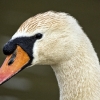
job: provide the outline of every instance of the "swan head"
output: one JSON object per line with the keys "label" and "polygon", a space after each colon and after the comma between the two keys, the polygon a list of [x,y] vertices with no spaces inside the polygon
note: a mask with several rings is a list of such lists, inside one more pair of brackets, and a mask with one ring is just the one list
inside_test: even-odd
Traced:
{"label": "swan head", "polygon": [[30,18],[23,23],[9,41],[4,45],[3,50],[4,54],[8,56],[7,57],[0,69],[0,82],[1,84],[23,69],[30,66],[37,65],[55,65],[65,60],[68,60],[77,52],[78,44],[80,40],[78,34],[81,37],[82,30],[81,29],[77,22],[74,18],[67,14],[66,13],[56,12],[49,11],[49,12],[42,13]]}

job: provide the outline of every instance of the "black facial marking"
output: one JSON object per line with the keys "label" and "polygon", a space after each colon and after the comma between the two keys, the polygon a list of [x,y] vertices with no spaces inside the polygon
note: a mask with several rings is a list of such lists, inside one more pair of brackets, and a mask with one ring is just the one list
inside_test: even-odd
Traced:
{"label": "black facial marking", "polygon": [[3,51],[5,55],[9,55],[13,53],[17,46],[18,44],[26,53],[27,51],[27,53],[31,58],[32,54],[32,50],[34,43],[36,40],[34,36],[30,37],[20,37],[16,38],[13,40],[7,41],[9,42],[5,44],[3,48]]}
{"label": "black facial marking", "polygon": [[[20,37],[10,40],[5,44],[3,48],[3,52],[5,55],[9,55],[13,53],[16,49],[17,45],[18,45],[29,55],[30,59],[30,64],[33,58],[32,54],[33,56],[33,50],[32,50],[35,42],[36,40],[42,38],[42,34],[40,33],[39,33],[35,35],[30,37],[27,37],[23,36],[25,37]],[[13,56],[12,58],[9,62],[8,65],[10,65],[13,61]]]}

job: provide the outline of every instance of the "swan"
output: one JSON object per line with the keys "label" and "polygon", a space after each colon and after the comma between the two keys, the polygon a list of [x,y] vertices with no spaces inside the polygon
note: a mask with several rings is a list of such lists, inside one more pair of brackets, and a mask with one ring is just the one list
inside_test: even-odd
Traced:
{"label": "swan", "polygon": [[3,64],[0,69],[0,84],[4,83],[6,81],[16,74],[17,73],[24,69],[24,68],[36,65],[50,65],[52,68],[54,72],[58,82],[59,89],[60,95],[59,100],[100,100],[100,67],[98,58],[96,53],[93,47],[91,42],[85,33],[80,26],[75,18],[68,14],[63,12],[59,12],[50,11],[42,13],[41,13],[34,16],[25,21],[19,28],[17,31],[8,42],[4,45],[3,49],[3,53],[7,56]]}

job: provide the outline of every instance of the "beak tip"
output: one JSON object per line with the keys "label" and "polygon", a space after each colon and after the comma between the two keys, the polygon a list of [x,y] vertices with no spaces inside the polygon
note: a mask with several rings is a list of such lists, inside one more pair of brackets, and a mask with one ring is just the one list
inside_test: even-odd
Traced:
{"label": "beak tip", "polygon": [[[18,45],[16,51],[17,55],[15,57],[14,54],[14,53],[10,55],[7,56],[3,64],[0,69],[0,84],[2,84],[16,74],[23,68],[24,68],[24,67],[30,60],[30,58],[26,52],[19,46]],[[14,61],[12,59],[13,55],[15,58]],[[10,65],[9,63],[10,60]],[[22,59],[23,57],[23,61]]]}

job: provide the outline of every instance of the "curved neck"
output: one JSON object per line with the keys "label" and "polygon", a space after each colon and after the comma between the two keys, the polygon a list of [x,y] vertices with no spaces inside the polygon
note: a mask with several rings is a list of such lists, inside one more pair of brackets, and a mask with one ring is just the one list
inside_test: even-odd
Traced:
{"label": "curved neck", "polygon": [[[89,56],[93,59],[90,59],[87,55],[83,58],[79,53],[79,55],[72,57],[69,61],[65,61],[61,63],[57,64],[59,65],[52,66],[53,69],[55,73],[58,83],[60,91],[60,100],[99,100],[100,98],[100,68],[99,63],[97,57],[98,56],[94,56],[96,54],[94,54],[91,56]],[[92,57],[93,55],[96,59],[98,61],[92,61],[95,59]]]}

